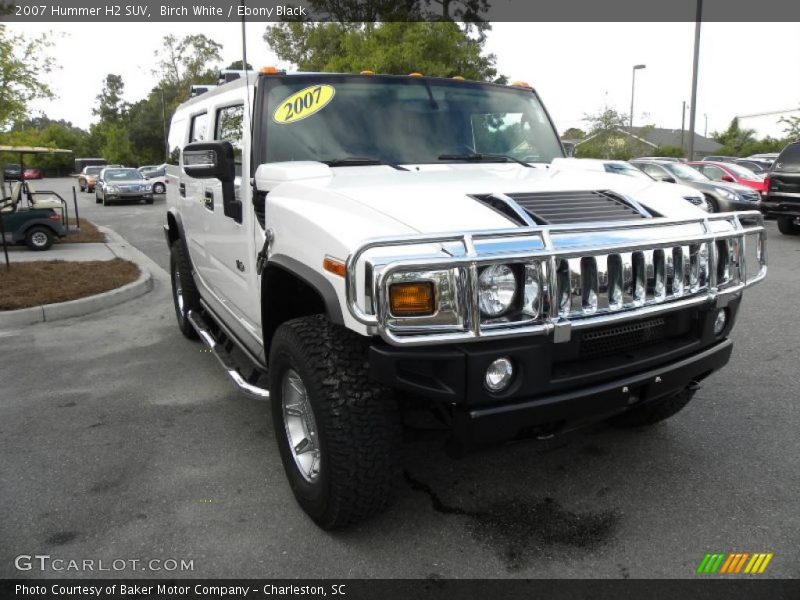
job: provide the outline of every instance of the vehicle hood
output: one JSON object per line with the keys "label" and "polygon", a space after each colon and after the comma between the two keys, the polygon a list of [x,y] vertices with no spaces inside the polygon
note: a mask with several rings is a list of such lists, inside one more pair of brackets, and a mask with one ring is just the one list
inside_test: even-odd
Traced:
{"label": "vehicle hood", "polygon": [[667,217],[701,216],[702,212],[679,197],[680,193],[665,199],[662,194],[653,192],[658,186],[641,186],[637,180],[607,173],[562,171],[543,164],[531,169],[513,163],[474,165],[410,165],[408,171],[399,171],[387,166],[343,167],[317,171],[317,176],[284,181],[269,192],[291,201],[291,197],[314,198],[328,205],[341,198],[361,204],[421,233],[476,230],[513,227],[517,224],[496,210],[473,198],[477,195],[570,191],[611,191],[638,201],[647,209]]}
{"label": "vehicle hood", "polygon": [[140,179],[117,179],[113,180],[107,180],[105,183],[116,186],[123,185],[123,186],[134,185],[146,185],[147,181]]}

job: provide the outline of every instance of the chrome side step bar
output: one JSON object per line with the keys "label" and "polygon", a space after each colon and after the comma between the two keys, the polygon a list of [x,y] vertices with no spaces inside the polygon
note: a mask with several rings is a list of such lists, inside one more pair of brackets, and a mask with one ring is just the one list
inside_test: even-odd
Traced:
{"label": "chrome side step bar", "polygon": [[218,360],[233,383],[242,393],[250,397],[265,400],[269,400],[270,394],[268,390],[254,385],[246,381],[235,365],[233,358],[227,350],[215,339],[202,316],[194,311],[189,311],[187,315],[188,321],[196,331],[205,345],[207,346]]}

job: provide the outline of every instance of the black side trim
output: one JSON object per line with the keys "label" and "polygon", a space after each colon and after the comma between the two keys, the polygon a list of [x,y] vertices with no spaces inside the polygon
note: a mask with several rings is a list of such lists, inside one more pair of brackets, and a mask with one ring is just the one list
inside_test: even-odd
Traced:
{"label": "black side trim", "polygon": [[38,226],[45,226],[52,230],[55,236],[62,237],[66,236],[66,231],[60,221],[57,222],[49,219],[40,218],[42,219],[34,219],[26,222],[21,228],[16,231],[12,237],[12,243],[16,243],[24,240],[27,232],[31,227]]}
{"label": "black side trim", "polygon": [[324,278],[325,277],[308,266],[286,255],[277,254],[270,257],[269,262],[280,266],[298,277],[319,293],[325,304],[329,320],[334,323],[342,326],[344,322],[342,311],[337,294],[332,284]]}

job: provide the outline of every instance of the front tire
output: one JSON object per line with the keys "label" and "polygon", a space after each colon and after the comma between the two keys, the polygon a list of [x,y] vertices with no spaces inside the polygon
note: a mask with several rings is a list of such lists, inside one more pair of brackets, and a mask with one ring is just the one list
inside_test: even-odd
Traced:
{"label": "front tire", "polygon": [[35,226],[28,230],[25,238],[26,244],[31,250],[38,251],[43,251],[47,250],[52,246],[54,239],[53,231],[47,227],[43,226]]}
{"label": "front tire", "polygon": [[609,422],[614,426],[624,428],[647,426],[660,422],[672,416],[684,408],[692,398],[696,390],[686,388],[669,396],[633,408],[613,417]]}
{"label": "front tire", "polygon": [[706,200],[709,206],[709,213],[716,213],[720,212],[719,204],[717,200],[710,195],[706,195]]}
{"label": "front tire", "polygon": [[159,182],[153,185],[153,192],[156,194],[164,194],[166,190],[165,185]]}
{"label": "front tire", "polygon": [[188,320],[188,311],[200,309],[200,295],[193,280],[191,264],[181,240],[177,240],[171,245],[170,258],[170,270],[172,285],[172,294],[174,307],[179,328],[185,337],[192,340],[200,339],[197,332]]}
{"label": "front tire", "polygon": [[785,235],[800,235],[800,226],[795,221],[795,217],[785,216],[779,216],[777,221],[779,231]]}
{"label": "front tire", "polygon": [[400,469],[399,456],[402,430],[396,401],[391,390],[371,381],[368,371],[367,346],[363,338],[330,322],[323,314],[291,320],[281,325],[273,338],[270,355],[270,401],[276,439],[285,471],[296,500],[317,525],[326,530],[341,529],[383,511],[392,501]]}

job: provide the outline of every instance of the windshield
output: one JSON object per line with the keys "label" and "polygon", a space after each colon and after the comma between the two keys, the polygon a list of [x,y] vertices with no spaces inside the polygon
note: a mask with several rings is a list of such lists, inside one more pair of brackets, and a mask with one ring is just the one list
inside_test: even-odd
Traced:
{"label": "windshield", "polygon": [[662,165],[673,173],[677,178],[692,181],[709,181],[708,177],[691,167],[680,163],[670,163]]}
{"label": "windshield", "polygon": [[141,174],[137,170],[133,169],[115,169],[113,170],[107,170],[104,177],[107,180],[140,179],[142,179]]}
{"label": "windshield", "polygon": [[368,158],[395,164],[459,162],[452,158],[440,161],[439,156],[476,154],[506,155],[528,162],[549,162],[554,158],[563,156],[562,148],[547,116],[536,96],[529,90],[455,80],[442,80],[406,77],[312,75],[269,80],[263,121],[266,129],[266,145],[263,162],[311,160],[326,161],[348,158]]}
{"label": "windshield", "polygon": [[757,175],[751,170],[743,166],[733,163],[726,163],[725,168],[734,173],[737,177],[748,180],[757,181],[763,179]]}
{"label": "windshield", "polygon": [[653,180],[653,178],[637,168],[630,164],[624,163],[604,163],[604,168],[606,172],[624,175],[640,179]]}
{"label": "windshield", "polygon": [[774,171],[800,171],[800,143],[794,143],[787,146],[780,154],[774,166]]}
{"label": "windshield", "polygon": [[101,172],[104,167],[87,167],[85,170],[85,174],[90,175],[97,175]]}

